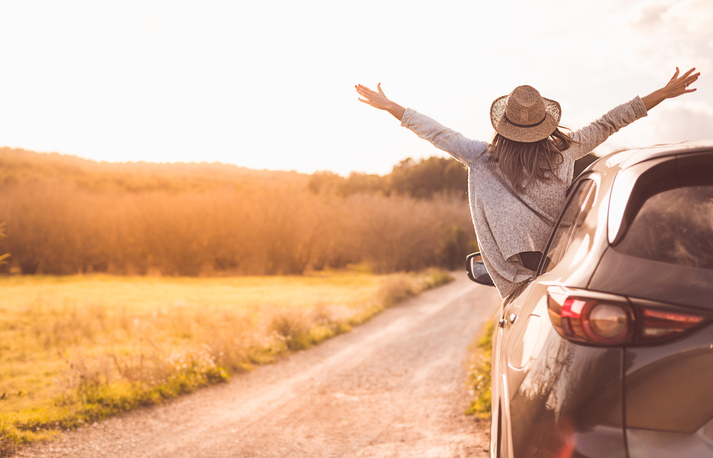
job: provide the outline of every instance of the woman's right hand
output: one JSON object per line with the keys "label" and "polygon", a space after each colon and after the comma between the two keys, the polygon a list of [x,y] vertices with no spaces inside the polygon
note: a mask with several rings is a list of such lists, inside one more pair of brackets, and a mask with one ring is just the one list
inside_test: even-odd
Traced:
{"label": "woman's right hand", "polygon": [[377,88],[378,91],[374,91],[360,84],[355,85],[357,93],[361,96],[358,100],[376,108],[387,111],[399,120],[402,119],[405,109],[401,106],[390,100],[381,89],[381,83],[378,83]]}

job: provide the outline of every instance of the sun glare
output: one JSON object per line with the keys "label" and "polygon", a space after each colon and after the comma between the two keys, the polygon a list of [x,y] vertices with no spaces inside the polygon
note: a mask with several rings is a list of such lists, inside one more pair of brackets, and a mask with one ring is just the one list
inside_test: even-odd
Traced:
{"label": "sun glare", "polygon": [[[666,1],[539,2],[466,3],[449,0],[427,8],[420,3],[363,1],[360,9],[379,11],[370,27],[349,7],[324,0],[312,0],[297,7],[293,2],[251,3],[217,2],[198,6],[165,1],[108,4],[92,2],[7,2],[0,6],[0,61],[5,69],[0,90],[0,145],[112,161],[218,161],[262,169],[385,173],[404,157],[427,157],[435,153],[430,146],[397,131],[394,121],[370,112],[357,102],[352,85],[382,82],[392,98],[432,116],[474,138],[488,140],[492,133],[486,114],[491,101],[520,84],[532,84],[564,103],[564,121],[576,128],[590,122],[614,106],[661,85],[674,66],[697,66],[703,73],[695,99],[699,108],[678,110],[674,120],[664,107],[650,121],[653,127],[634,126],[616,137],[603,149],[683,140],[708,134],[684,128],[697,118],[704,127],[713,122],[713,91],[707,91],[706,72],[711,69],[713,33],[709,27],[713,4],[704,0]],[[585,15],[597,28],[582,28],[576,24]],[[553,48],[567,59],[550,59]],[[655,127],[676,124],[664,130]]]}

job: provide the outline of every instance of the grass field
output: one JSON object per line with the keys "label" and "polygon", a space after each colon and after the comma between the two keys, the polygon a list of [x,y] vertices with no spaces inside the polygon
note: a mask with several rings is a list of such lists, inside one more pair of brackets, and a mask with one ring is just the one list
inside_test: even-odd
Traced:
{"label": "grass field", "polygon": [[59,277],[43,276],[0,277],[0,456],[10,454],[17,445],[50,437],[59,430],[71,428],[128,409],[160,402],[205,385],[226,381],[233,373],[249,369],[251,365],[267,363],[290,351],[301,349],[349,329],[402,299],[451,280],[443,271],[429,271],[419,274],[376,275],[356,272],[337,272],[289,277],[167,278],[92,275]]}

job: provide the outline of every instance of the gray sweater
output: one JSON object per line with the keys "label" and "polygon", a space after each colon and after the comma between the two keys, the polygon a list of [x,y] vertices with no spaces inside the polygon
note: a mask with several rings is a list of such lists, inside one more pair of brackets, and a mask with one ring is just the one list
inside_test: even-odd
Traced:
{"label": "gray sweater", "polygon": [[[519,201],[492,173],[500,173],[499,169],[489,166],[485,151],[489,144],[485,142],[472,140],[407,107],[400,124],[410,129],[420,137],[429,141],[436,147],[445,151],[468,167],[469,199],[471,214],[479,247],[485,264],[501,297],[505,297],[515,290],[518,284],[533,278],[534,272],[521,265],[518,253],[532,251],[543,252],[553,226],[544,221]],[[573,133],[570,137],[575,141],[569,149],[563,152],[564,160],[556,171],[559,180],[529,183],[520,197],[526,203],[555,222],[564,205],[566,191],[572,180],[575,160],[587,154],[621,128],[646,115],[647,111],[639,96],[617,107],[589,125]]]}

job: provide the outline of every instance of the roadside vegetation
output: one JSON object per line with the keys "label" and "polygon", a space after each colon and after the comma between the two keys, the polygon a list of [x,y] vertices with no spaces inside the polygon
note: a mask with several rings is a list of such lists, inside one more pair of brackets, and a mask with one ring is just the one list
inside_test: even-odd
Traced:
{"label": "roadside vegetation", "polygon": [[[8,238],[0,240],[0,253],[10,253],[8,264],[0,267],[0,273],[70,275],[80,273],[104,273],[124,275],[214,276],[219,275],[290,275],[326,269],[339,269],[351,264],[368,263],[376,273],[420,270],[428,267],[459,268],[466,254],[476,248],[465,191],[465,168],[453,160],[440,159],[406,162],[384,177],[354,174],[347,178],[321,173],[310,175],[287,172],[256,171],[225,164],[199,164],[99,163],[74,157],[0,148],[0,221],[5,221]],[[457,171],[463,174],[457,181],[462,188],[456,192],[446,180]],[[370,179],[381,183],[377,189],[364,184]]]}
{"label": "roadside vegetation", "polygon": [[367,272],[324,272],[303,276],[261,277],[185,278],[122,277],[105,275],[67,276],[0,276],[2,298],[0,312],[0,456],[11,455],[18,445],[52,437],[59,431],[90,423],[121,411],[157,403],[207,385],[228,381],[231,375],[270,362],[292,351],[304,349],[366,321],[387,306],[453,279],[443,271],[431,270],[416,274],[375,275]]}
{"label": "roadside vegetation", "polygon": [[491,320],[486,326],[482,334],[471,346],[471,353],[469,369],[469,387],[471,390],[474,398],[466,412],[466,414],[474,416],[479,419],[489,419],[491,415],[491,378],[492,356],[492,337],[494,326]]}

